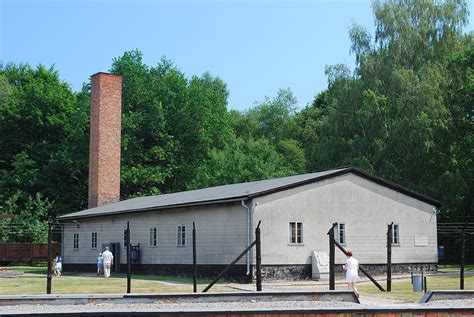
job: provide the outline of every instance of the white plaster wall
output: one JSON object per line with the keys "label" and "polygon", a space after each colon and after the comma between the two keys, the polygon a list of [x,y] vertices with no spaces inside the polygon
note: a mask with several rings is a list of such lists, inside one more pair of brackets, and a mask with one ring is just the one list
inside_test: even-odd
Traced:
{"label": "white plaster wall", "polygon": [[[192,232],[193,220],[196,224],[197,242],[197,264],[228,264],[246,247],[247,217],[247,210],[237,204],[227,204],[144,212],[113,216],[81,219],[79,224],[70,222],[64,224],[64,263],[95,263],[98,253],[102,251],[102,244],[113,242],[119,242],[121,246],[121,263],[126,263],[126,249],[123,245],[123,232],[126,228],[127,222],[130,221],[131,241],[132,246],[140,243],[140,258],[142,264],[192,264]],[[177,225],[186,225],[186,246],[177,246]],[[149,246],[149,230],[153,227],[157,227],[157,246]],[[91,232],[98,232],[98,248],[91,248]],[[79,233],[80,243],[78,250],[73,248],[73,233]],[[244,263],[244,258],[238,263]]]}
{"label": "white plaster wall", "polygon": [[[352,174],[346,174],[334,178],[259,198],[253,200],[254,212],[253,220],[254,228],[261,219],[262,241],[262,265],[297,264],[310,264],[312,250],[329,251],[327,233],[333,222],[341,222],[346,224],[346,249],[351,250],[361,263],[381,264],[386,262],[386,237],[387,225],[392,222],[399,224],[401,245],[392,247],[392,263],[437,263],[436,217],[432,214],[433,206]],[[289,221],[303,221],[303,245],[289,245]],[[424,235],[428,237],[429,246],[414,246],[415,235]],[[346,257],[336,248],[336,263],[343,263]]]}

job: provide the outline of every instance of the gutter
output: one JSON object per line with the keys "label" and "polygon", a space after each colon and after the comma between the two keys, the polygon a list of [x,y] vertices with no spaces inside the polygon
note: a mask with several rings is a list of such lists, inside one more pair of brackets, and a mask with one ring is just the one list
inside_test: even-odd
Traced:
{"label": "gutter", "polygon": [[[96,213],[92,213],[77,215],[76,214],[84,212],[82,211],[71,214],[60,216],[56,219],[59,221],[65,221],[79,219],[100,217],[107,216],[121,215],[133,213],[138,212],[143,212],[163,210],[170,209],[188,207],[217,204],[229,203],[241,201],[243,197],[238,197],[227,199],[211,200],[199,202],[193,202],[180,204],[160,206],[152,206],[143,208],[125,209],[113,210],[102,212]],[[97,208],[102,208],[100,207],[94,207]]]}
{"label": "gutter", "polygon": [[[251,244],[252,226],[252,208],[250,207],[245,204],[244,200],[241,201],[241,206],[247,209],[247,247]],[[247,268],[246,275],[248,276],[250,273],[250,253],[252,252],[248,251],[246,255],[246,264]]]}

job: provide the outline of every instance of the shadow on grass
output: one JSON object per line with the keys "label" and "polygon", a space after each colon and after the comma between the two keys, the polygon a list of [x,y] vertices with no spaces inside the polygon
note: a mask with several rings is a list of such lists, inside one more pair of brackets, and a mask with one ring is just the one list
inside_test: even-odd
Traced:
{"label": "shadow on grass", "polygon": [[[167,282],[171,283],[180,284],[186,284],[193,285],[193,279],[189,277],[173,276],[152,275],[144,274],[132,274],[131,278],[132,280],[155,281]],[[19,271],[28,274],[47,275],[47,262],[43,263],[39,263],[35,265],[31,266],[27,265],[22,265],[8,266],[7,269],[13,271]],[[84,272],[71,272],[67,271],[62,273],[63,276],[79,276],[84,275]],[[209,278],[198,278],[198,284],[209,284],[214,280]],[[127,275],[124,273],[120,273],[118,274],[112,274],[111,278],[121,278],[126,279]],[[236,281],[225,280],[227,279],[221,279],[215,284],[227,284]]]}
{"label": "shadow on grass", "polygon": [[[172,276],[151,275],[141,274],[132,274],[131,279],[134,280],[158,281],[165,282],[184,284],[193,284],[193,279],[188,277]],[[204,278],[198,278],[197,283],[200,284],[208,284],[212,282],[212,279]],[[126,274],[121,273],[119,274],[114,274],[114,277],[119,278],[127,278]],[[224,279],[220,279],[216,284],[223,284],[230,283],[230,281]]]}
{"label": "shadow on grass", "polygon": [[[19,265],[17,266],[9,266],[8,265],[7,270],[11,271],[15,271],[22,272],[26,274],[30,274],[45,275],[46,277],[48,269],[46,265],[42,266],[29,266]],[[68,276],[77,276],[81,274],[82,273],[76,272],[63,272],[63,274],[61,275]]]}

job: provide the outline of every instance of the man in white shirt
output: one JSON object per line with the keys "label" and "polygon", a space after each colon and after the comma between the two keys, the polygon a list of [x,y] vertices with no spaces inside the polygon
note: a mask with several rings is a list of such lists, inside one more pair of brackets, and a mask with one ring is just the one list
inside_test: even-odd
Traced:
{"label": "man in white shirt", "polygon": [[102,257],[104,269],[104,276],[105,278],[109,278],[110,274],[110,270],[113,259],[114,258],[112,253],[110,252],[108,247],[106,247],[106,250],[102,253]]}

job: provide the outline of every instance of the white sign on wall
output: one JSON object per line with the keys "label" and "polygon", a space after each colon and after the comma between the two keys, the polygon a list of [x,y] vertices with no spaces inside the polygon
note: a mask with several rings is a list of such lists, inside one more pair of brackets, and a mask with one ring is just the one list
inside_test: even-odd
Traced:
{"label": "white sign on wall", "polygon": [[415,246],[428,246],[428,236],[426,235],[415,235]]}

